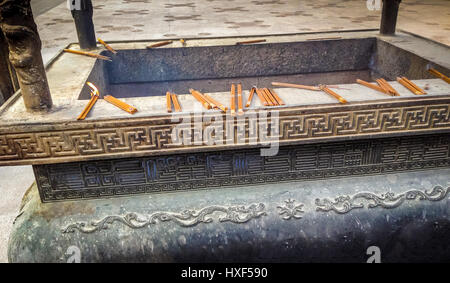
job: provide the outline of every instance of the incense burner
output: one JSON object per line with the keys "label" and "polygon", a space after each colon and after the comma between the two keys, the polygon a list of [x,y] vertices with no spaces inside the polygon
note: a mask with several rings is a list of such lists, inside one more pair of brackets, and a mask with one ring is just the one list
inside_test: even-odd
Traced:
{"label": "incense burner", "polygon": [[[450,130],[450,88],[446,82],[432,77],[426,70],[430,64],[445,72],[449,61],[426,52],[425,46],[433,46],[436,53],[445,52],[447,48],[408,34],[400,34],[393,38],[380,36],[374,31],[326,34],[338,39],[311,40],[325,35],[315,34],[281,35],[267,37],[265,43],[252,45],[235,45],[241,38],[191,39],[188,47],[172,45],[158,49],[146,49],[147,42],[110,43],[119,53],[101,52],[114,58],[111,62],[64,53],[56,57],[48,68],[49,83],[55,106],[51,112],[38,118],[25,112],[22,99],[12,100],[2,108],[0,134],[0,165],[34,164],[43,201],[111,196],[137,192],[162,191],[154,186],[175,187],[187,180],[210,178],[223,174],[237,177],[233,163],[235,153],[270,145],[258,135],[252,136],[259,124],[265,123],[275,129],[269,134],[270,140],[282,149],[301,150],[305,144],[334,143],[337,147],[350,140],[361,140],[361,147],[369,147],[366,142],[375,139],[446,133]],[[243,116],[231,116],[216,110],[204,111],[188,90],[194,87],[228,106],[230,82],[242,82],[245,99],[251,86],[268,87],[274,81],[295,81],[305,84],[336,84],[343,88],[336,91],[350,102],[343,105],[325,94],[290,88],[274,88],[286,104],[281,107],[265,107],[256,98]],[[428,96],[417,96],[396,82],[391,83],[400,93],[401,97],[391,97],[356,84],[356,78],[369,80],[381,77],[393,80],[398,76],[406,76],[428,90]],[[98,87],[101,97],[109,94],[139,108],[138,114],[130,115],[101,100],[95,106],[85,121],[75,121],[90,95],[86,82],[92,82]],[[199,161],[198,172],[176,174],[167,180],[160,175],[170,170],[172,154],[182,154],[184,159],[206,160],[218,160],[218,150],[227,155],[227,150],[233,150],[229,160],[217,163],[217,169],[213,169],[215,162]],[[166,112],[164,93],[168,90],[178,94],[183,111],[173,115]],[[119,169],[129,163],[131,172],[146,172],[135,178],[131,177],[124,181]],[[203,140],[204,130],[216,124],[214,144],[210,144]],[[356,166],[371,165],[363,150],[349,153],[359,155],[361,160],[353,161]],[[382,160],[386,156],[394,163],[404,159],[382,151],[377,151],[375,160]],[[344,161],[341,165],[319,165],[314,170],[337,168],[347,170]],[[284,165],[293,170],[296,158],[290,156]],[[146,164],[164,160],[150,172]],[[137,158],[135,162],[122,161],[122,158]],[[258,114],[268,110],[267,120]],[[78,168],[74,171],[61,169],[61,165],[68,168]],[[183,142],[175,141],[173,137],[179,137]],[[198,126],[194,119],[202,119]],[[327,151],[330,159],[335,154]],[[214,187],[221,185],[216,180]]]}
{"label": "incense burner", "polygon": [[[449,213],[448,208],[450,149],[450,85],[426,72],[430,65],[445,74],[450,73],[449,48],[401,31],[395,36],[380,36],[377,31],[351,31],[265,36],[266,42],[249,45],[236,45],[236,42],[255,40],[250,37],[198,39],[186,39],[186,46],[178,42],[158,48],[146,49],[151,42],[107,42],[118,54],[99,49],[97,53],[111,57],[111,62],[65,53],[59,54],[46,68],[54,106],[48,114],[38,115],[27,113],[19,93],[0,109],[0,165],[33,165],[36,182],[25,198],[21,214],[16,221],[9,252],[11,261],[65,261],[65,255],[59,251],[44,253],[30,252],[50,248],[56,237],[60,251],[73,244],[85,252],[83,261],[323,261],[348,261],[363,256],[367,245],[372,243],[388,250],[389,240],[405,243],[402,252],[385,255],[388,262],[414,257],[406,251],[416,243],[412,235],[420,231],[448,238]],[[205,111],[189,92],[190,88],[197,89],[229,107],[230,83],[242,83],[244,104],[252,86],[273,88],[286,105],[275,107],[264,106],[256,97],[242,115],[232,116],[217,110]],[[344,105],[325,93],[289,88],[271,87],[273,80],[310,85],[337,85],[335,91],[349,102]],[[385,77],[401,96],[389,96],[355,83],[358,78],[367,81]],[[75,120],[91,97],[86,82],[93,82],[99,88],[100,98],[84,122]],[[430,256],[431,246],[440,246],[431,261],[448,260],[448,242],[431,240],[418,252]],[[131,115],[102,100],[105,95],[111,95],[137,108],[138,112]],[[166,113],[166,91],[177,94],[183,112]],[[427,95],[416,95],[394,80],[404,75],[426,91]],[[117,242],[126,242],[127,251],[109,251],[106,256],[94,251],[107,249]],[[348,247],[318,259],[317,251],[339,247]],[[411,221],[425,214],[426,218],[420,225]],[[212,130],[213,143],[203,137]],[[31,224],[34,228],[32,233],[26,231]]]}

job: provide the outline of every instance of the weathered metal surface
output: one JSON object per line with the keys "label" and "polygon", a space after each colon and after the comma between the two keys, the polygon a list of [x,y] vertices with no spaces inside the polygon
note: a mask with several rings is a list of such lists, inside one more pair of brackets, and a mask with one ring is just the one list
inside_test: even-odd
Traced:
{"label": "weathered metal surface", "polygon": [[[430,61],[422,57],[418,54],[405,50],[400,49],[391,43],[383,40],[378,40],[371,65],[371,69],[376,77],[382,77],[388,80],[396,80],[397,77],[405,76],[410,79],[432,78],[432,75],[427,72]],[[444,73],[450,73],[450,69],[440,67]],[[442,54],[435,54],[438,57]]]}
{"label": "weathered metal surface", "polygon": [[442,134],[343,142],[281,147],[277,155],[269,157],[261,155],[260,149],[253,149],[150,157],[42,165],[33,166],[42,201],[46,202],[64,200],[100,198],[150,193],[164,193],[241,186],[268,184],[292,181],[306,181],[341,177],[374,175],[450,167],[450,134]]}
{"label": "weathered metal surface", "polygon": [[11,73],[11,69],[10,64],[8,59],[9,55],[7,44],[0,28],[0,74],[2,74],[0,77],[0,105],[4,103],[16,90],[15,87],[14,74]]}
{"label": "weathered metal surface", "polygon": [[106,200],[41,203],[36,186],[26,195],[23,207],[15,222],[10,240],[8,253],[10,262],[65,262],[74,259],[73,250],[79,251],[80,262],[303,262],[366,262],[371,255],[367,253],[369,247],[379,247],[381,262],[448,262],[450,258],[450,169],[424,171],[318,181],[269,184],[250,187],[231,188],[227,190],[206,190],[168,194],[144,195]]}
{"label": "weathered metal surface", "polygon": [[28,111],[46,111],[50,109],[52,105],[52,101],[40,50],[41,50],[41,44],[36,25],[34,21],[29,0],[5,0],[0,3],[0,28],[3,32],[9,47],[9,59],[16,71],[25,105]]}
{"label": "weathered metal surface", "polygon": [[[211,123],[202,123],[203,130],[207,127],[217,128],[217,141],[213,148],[204,142],[194,143],[197,139],[202,140],[198,130],[192,122],[196,114],[182,114],[174,119],[170,116],[163,117],[104,121],[91,121],[83,123],[71,122],[60,125],[44,124],[32,126],[0,127],[0,165],[29,164],[38,164],[105,159],[117,157],[133,157],[199,151],[246,148],[251,148],[256,145],[249,140],[256,120],[261,121],[261,117],[239,120],[233,117],[222,116],[218,125],[213,123],[217,118],[217,113],[204,113],[204,117],[209,117]],[[276,130],[268,135],[278,140],[280,145],[297,144],[367,138],[378,138],[391,136],[441,133],[450,131],[450,97],[426,97],[418,99],[406,99],[394,102],[388,101],[343,105],[283,108],[277,111],[279,117],[265,121],[270,129],[273,124]],[[227,130],[231,131],[242,137],[242,143],[230,142],[225,134]],[[172,141],[173,136],[181,137],[190,135],[190,143],[181,143],[180,140]],[[262,142],[258,136],[258,144]]]}
{"label": "weathered metal surface", "polygon": [[375,38],[329,40],[305,42],[273,43],[251,45],[212,46],[204,47],[167,48],[145,50],[123,50],[116,55],[113,61],[107,65],[109,79],[111,84],[127,83],[205,79],[249,77],[312,73],[337,71],[362,70],[367,69],[376,42]]}
{"label": "weathered metal surface", "polygon": [[[259,87],[272,87],[271,82],[278,81],[285,81],[296,82],[300,81],[305,84],[311,85],[326,84],[332,85],[337,84],[350,84],[355,82],[359,78],[370,82],[372,78],[370,69],[355,71],[338,71],[317,73],[313,73],[290,75],[265,76],[251,77],[229,78],[202,79],[175,81],[164,81],[145,83],[110,84],[101,82],[103,89],[102,93],[110,93],[119,98],[136,98],[141,97],[142,99],[153,96],[160,96],[160,94],[165,92],[169,89],[174,93],[181,94],[185,93],[186,89],[190,88],[203,91],[203,93],[220,92],[229,88],[231,84],[238,82],[241,83],[244,90],[250,90],[255,84]],[[90,99],[87,88],[81,92],[79,99],[87,100]],[[93,72],[91,74],[92,79],[96,76]],[[93,81],[90,77],[88,81]]]}

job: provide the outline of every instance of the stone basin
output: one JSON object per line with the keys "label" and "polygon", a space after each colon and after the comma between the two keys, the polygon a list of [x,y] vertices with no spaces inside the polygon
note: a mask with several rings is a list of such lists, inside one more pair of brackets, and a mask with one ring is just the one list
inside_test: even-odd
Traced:
{"label": "stone basin", "polygon": [[[281,145],[412,134],[449,131],[448,109],[450,86],[443,81],[432,77],[426,70],[430,65],[444,73],[449,73],[450,65],[448,47],[402,32],[393,37],[380,36],[376,31],[353,31],[346,32],[298,34],[265,36],[266,43],[237,46],[235,42],[253,39],[248,37],[197,39],[187,39],[188,45],[184,48],[178,40],[170,45],[156,49],[147,49],[148,41],[110,43],[119,53],[115,55],[101,49],[96,50],[113,58],[112,63],[67,53],[60,53],[47,67],[50,87],[55,106],[50,113],[39,115],[27,113],[19,93],[11,98],[0,110],[0,165],[43,164],[189,152],[193,149],[205,151],[255,147],[246,143],[211,147],[204,145],[176,146],[171,143],[170,131],[182,120],[171,121],[173,117],[166,112],[165,90],[177,92],[183,111],[177,117],[190,117],[200,112],[213,118],[223,114],[215,110],[204,111],[201,106],[187,91],[191,86],[209,94],[225,105],[229,105],[229,86],[231,82],[243,82],[244,103],[251,86],[270,87],[271,80],[313,85],[320,83],[335,84],[344,88],[336,91],[350,102],[344,105],[325,93],[289,88],[273,88],[286,103],[284,107],[264,107],[254,98],[250,110],[274,109],[279,112],[281,124],[279,140]],[[91,81],[99,87],[101,95],[111,94],[138,108],[138,113],[131,115],[100,99],[84,122],[75,120],[86,104],[89,96],[86,81]],[[379,123],[371,120],[371,115],[378,115],[381,123],[399,115],[415,119],[412,124],[422,124],[417,127],[406,125],[404,121],[390,121],[405,127],[393,127],[382,125],[370,130],[359,130],[345,121],[354,119],[355,111],[366,114],[365,123]],[[385,77],[399,93],[400,97],[388,96],[355,83],[356,78],[371,80],[379,77]],[[396,76],[406,76],[429,93],[425,96],[415,95],[395,81]],[[343,115],[332,130],[326,126],[322,133],[314,134],[316,126],[329,119],[330,115]],[[409,106],[415,114],[396,113]],[[439,122],[431,124],[428,118],[435,119],[435,114]],[[376,109],[386,109],[385,115]],[[312,125],[308,119],[316,121]],[[71,48],[78,48],[74,43]]]}

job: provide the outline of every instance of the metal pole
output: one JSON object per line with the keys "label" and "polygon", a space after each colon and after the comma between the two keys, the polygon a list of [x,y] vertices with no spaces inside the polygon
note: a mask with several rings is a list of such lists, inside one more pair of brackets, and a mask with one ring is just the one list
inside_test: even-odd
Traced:
{"label": "metal pole", "polygon": [[50,109],[52,105],[52,101],[41,54],[41,42],[33,16],[30,4],[30,0],[4,0],[0,2],[0,28],[5,36],[5,40],[9,48],[9,60],[16,72],[25,106],[27,110],[31,112],[38,111],[44,111]]}
{"label": "metal pole", "polygon": [[382,16],[381,21],[380,29],[380,33],[384,35],[391,35],[395,34],[396,25],[398,13],[398,11],[401,0],[383,0]]}
{"label": "metal pole", "polygon": [[96,40],[94,26],[92,18],[93,14],[93,9],[91,0],[72,0],[71,11],[72,15],[74,19],[78,37],[79,43],[81,49],[96,49]]}

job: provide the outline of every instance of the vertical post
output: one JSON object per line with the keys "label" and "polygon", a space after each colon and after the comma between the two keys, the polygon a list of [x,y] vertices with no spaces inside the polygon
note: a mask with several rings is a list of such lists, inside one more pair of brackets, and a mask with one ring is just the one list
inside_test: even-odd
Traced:
{"label": "vertical post", "polygon": [[9,60],[16,72],[25,106],[29,112],[49,110],[53,106],[41,53],[41,43],[30,5],[30,0],[4,0],[0,2],[0,29],[4,34],[9,50]]}
{"label": "vertical post", "polygon": [[92,19],[93,13],[93,9],[91,0],[70,0],[71,4],[70,6],[72,15],[74,19],[79,43],[81,49],[96,49],[96,40],[93,21]]}
{"label": "vertical post", "polygon": [[395,34],[396,25],[398,13],[398,11],[401,0],[383,0],[382,15],[380,29],[380,33],[384,35],[391,35]]}
{"label": "vertical post", "polygon": [[3,34],[0,29],[0,105],[4,103],[14,92],[14,87],[11,75],[10,74],[9,62],[8,58],[9,54],[7,44]]}

